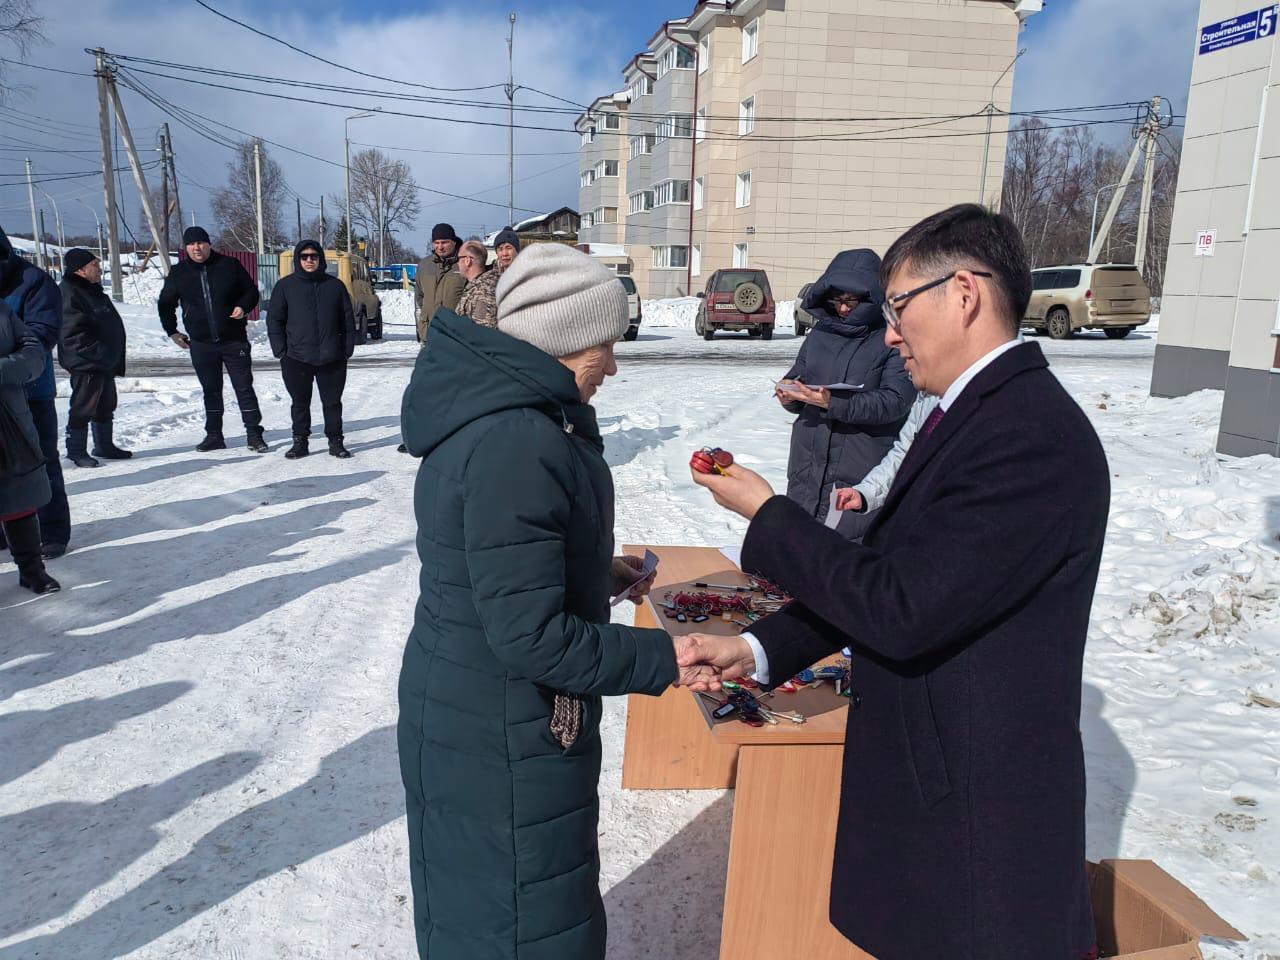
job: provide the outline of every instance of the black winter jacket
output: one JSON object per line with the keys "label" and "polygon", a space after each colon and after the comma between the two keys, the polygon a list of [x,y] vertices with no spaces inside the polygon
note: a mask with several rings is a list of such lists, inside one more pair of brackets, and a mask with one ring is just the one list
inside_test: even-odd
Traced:
{"label": "black winter jacket", "polygon": [[75,274],[68,274],[59,285],[62,299],[63,321],[58,347],[58,359],[61,366],[70,373],[107,373],[121,377],[125,372],[126,335],[122,319],[101,285],[92,283]]}
{"label": "black winter jacket", "polygon": [[[857,484],[890,451],[917,395],[898,351],[885,345],[881,305],[885,295],[879,279],[880,258],[871,250],[856,250],[839,253],[811,289],[802,306],[819,321],[806,339],[787,377],[815,386],[836,383],[859,385],[861,389],[833,392],[828,409],[802,403],[787,404],[786,409],[799,415],[793,426],[788,471],[787,496],[800,504],[811,517],[826,518],[832,486]],[[858,293],[868,298],[848,318],[842,319],[829,308],[829,298],[837,293]],[[873,514],[849,514],[857,530],[843,523],[840,531],[851,538],[862,535]]]}
{"label": "black winter jacket", "polygon": [[[259,293],[256,282],[236,259],[211,252],[209,260],[200,265],[187,258],[174,266],[166,279],[158,300],[158,308],[163,328],[171,336],[177,332],[177,307],[181,305],[185,330],[190,339],[203,342],[242,341],[247,339],[246,328],[248,315],[259,303]],[[239,319],[232,318],[231,313],[238,305],[246,315]]]}
{"label": "black winter jacket", "polygon": [[326,264],[322,250],[319,269],[313,273],[304,271],[298,258],[304,244],[299,244],[294,251],[295,271],[279,280],[273,290],[267,315],[268,334],[273,355],[278,358],[285,356],[313,366],[324,366],[353,356],[356,340],[356,330],[351,300],[344,284],[337,278],[325,272]]}

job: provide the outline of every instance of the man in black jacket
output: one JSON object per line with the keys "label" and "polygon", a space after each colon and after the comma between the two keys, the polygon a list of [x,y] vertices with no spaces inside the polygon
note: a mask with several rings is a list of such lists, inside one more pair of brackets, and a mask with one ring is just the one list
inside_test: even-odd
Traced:
{"label": "man in black jacket", "polygon": [[352,456],[343,445],[342,405],[341,400],[347,373],[347,361],[355,351],[356,331],[351,300],[343,282],[327,273],[323,248],[313,240],[300,241],[294,252],[296,267],[293,273],[281,278],[273,290],[267,321],[269,338],[274,356],[280,359],[283,379],[291,398],[293,444],[284,456],[293,460],[308,455],[313,384],[318,385],[330,455],[343,459]]}
{"label": "man in black jacket", "polygon": [[[223,368],[231,380],[246,430],[248,447],[259,453],[269,449],[263,437],[260,408],[253,388],[250,346],[246,332],[247,316],[258,304],[259,294],[256,282],[236,259],[213,252],[207,231],[195,225],[185,230],[183,239],[188,259],[174,266],[167,277],[158,300],[158,310],[164,330],[179,347],[190,351],[193,366],[203,391],[206,416],[206,436],[196,448],[200,453],[225,448],[223,425]],[[177,331],[177,308],[181,305],[186,335]]]}
{"label": "man in black jacket", "polygon": [[1013,222],[974,204],[937,213],[901,237],[885,256],[887,342],[899,349],[917,388],[942,398],[913,443],[863,544],[852,543],[822,525],[748,469],[731,466],[727,476],[695,476],[719,502],[751,520],[742,551],[743,567],[778,582],[796,601],[736,638],[693,636],[682,653],[681,664],[712,663],[726,679],[752,672],[768,687],[847,644],[853,649],[852,683],[830,901],[830,921],[849,939],[881,960],[1082,960],[1095,950],[1084,850],[1085,776],[1079,721],[1083,654],[1107,521],[1110,477],[1104,451],[1086,416],[1050,372],[1040,348],[1017,337],[1031,290],[1028,260]]}
{"label": "man in black jacket", "polygon": [[[63,322],[58,345],[58,362],[70,375],[72,390],[66,432],[66,456],[76,467],[98,467],[98,459],[128,459],[133,453],[116,447],[113,440],[113,415],[117,405],[115,378],[125,374],[126,337],[123,323],[111,300],[101,286],[102,271],[100,261],[88,250],[76,248],[67,252],[64,259],[66,274],[60,285],[63,313]],[[88,452],[88,435],[91,423],[93,434],[93,455]]]}

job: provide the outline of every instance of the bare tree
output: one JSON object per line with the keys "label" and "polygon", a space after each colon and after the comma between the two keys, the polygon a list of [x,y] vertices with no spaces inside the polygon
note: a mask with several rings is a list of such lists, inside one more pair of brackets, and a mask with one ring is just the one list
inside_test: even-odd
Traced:
{"label": "bare tree", "polygon": [[[256,199],[253,140],[241,141],[236,158],[227,164],[228,178],[227,185],[215,191],[211,197],[212,210],[218,227],[217,244],[223,247],[244,250],[257,250]],[[269,250],[278,250],[287,245],[292,232],[282,216],[287,187],[282,168],[269,156],[267,147],[259,141],[262,182],[264,246]]]}
{"label": "bare tree", "polygon": [[413,229],[420,211],[419,189],[407,163],[396,160],[373,148],[359,151],[351,159],[351,209],[356,234],[369,237],[368,256],[375,260],[384,248],[389,262],[395,262],[394,255],[402,250],[393,237],[397,229]]}
{"label": "bare tree", "polygon": [[[0,39],[6,41],[15,48],[20,57],[25,57],[30,47],[36,44],[49,42],[43,32],[44,18],[36,14],[32,0],[0,0]],[[0,63],[0,101],[4,100],[11,88],[8,84],[4,65]]]}

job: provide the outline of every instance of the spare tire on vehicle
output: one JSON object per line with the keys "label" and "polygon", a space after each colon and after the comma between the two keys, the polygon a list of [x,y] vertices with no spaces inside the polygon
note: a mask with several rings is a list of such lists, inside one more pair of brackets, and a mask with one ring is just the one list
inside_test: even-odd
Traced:
{"label": "spare tire on vehicle", "polygon": [[766,302],[764,292],[758,284],[749,281],[736,286],[733,296],[735,307],[744,314],[754,314],[764,307]]}

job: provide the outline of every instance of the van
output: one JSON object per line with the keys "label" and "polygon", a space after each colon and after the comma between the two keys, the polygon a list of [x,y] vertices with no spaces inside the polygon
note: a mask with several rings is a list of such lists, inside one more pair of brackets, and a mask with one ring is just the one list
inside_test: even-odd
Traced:
{"label": "van", "polygon": [[1025,326],[1048,333],[1052,339],[1066,339],[1079,329],[1101,329],[1109,339],[1121,339],[1150,319],[1151,311],[1150,291],[1136,267],[1130,264],[1083,264],[1041,268],[1032,271],[1033,291],[1024,321]]}
{"label": "van", "polygon": [[[356,325],[356,343],[363,344],[368,339],[381,340],[383,335],[381,304],[374,290],[367,261],[358,254],[350,254],[327,248],[325,252],[326,272],[342,281],[351,299]],[[279,272],[281,277],[288,276],[294,269],[292,249],[279,253]]]}

